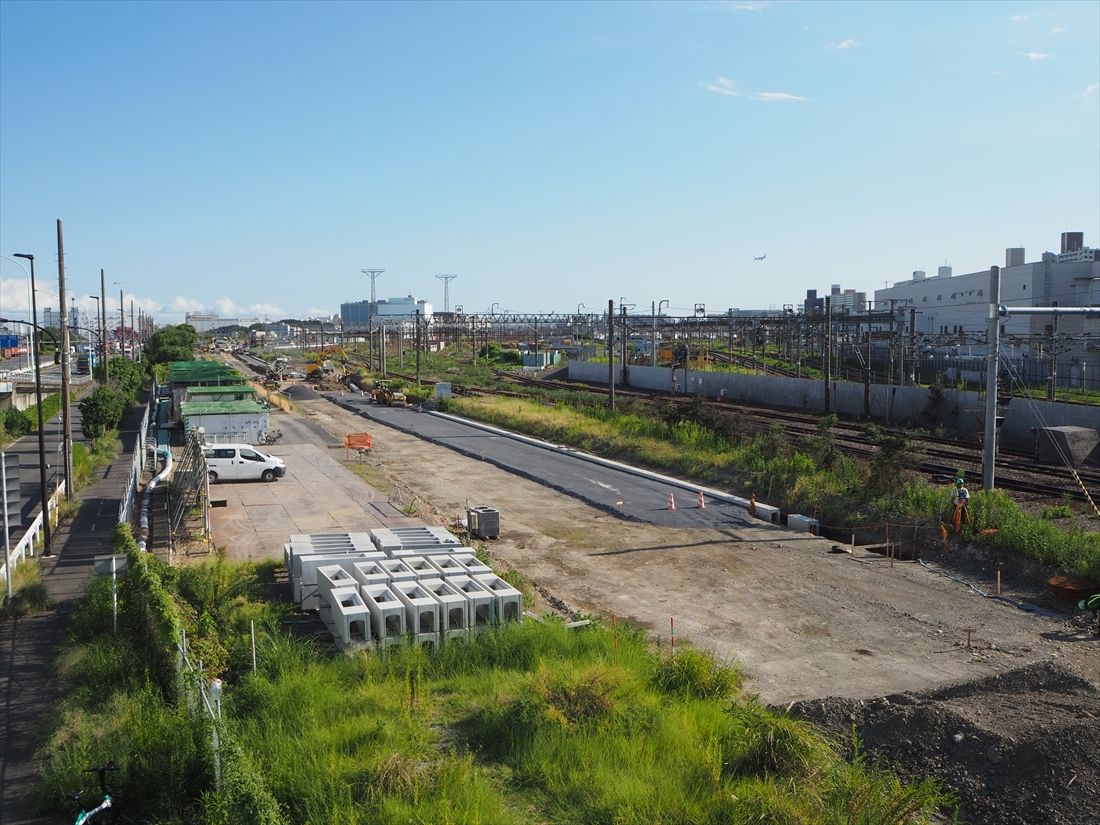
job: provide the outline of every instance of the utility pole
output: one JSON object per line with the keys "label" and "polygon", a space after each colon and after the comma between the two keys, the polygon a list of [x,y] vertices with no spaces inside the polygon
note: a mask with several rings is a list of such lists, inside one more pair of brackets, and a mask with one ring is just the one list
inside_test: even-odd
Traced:
{"label": "utility pole", "polygon": [[994,489],[995,479],[997,387],[999,358],[999,338],[1000,328],[999,305],[1000,275],[999,267],[993,265],[990,269],[989,303],[987,326],[986,404],[982,470],[984,490],[988,491]]}
{"label": "utility pole", "polygon": [[[66,500],[71,501],[73,497],[72,458],[71,454],[72,444],[72,427],[70,407],[70,380],[69,335],[65,312],[66,291],[65,286],[63,228],[61,219],[57,219],[58,268],[59,276],[59,307],[61,331],[62,357],[61,363],[62,371],[62,396],[61,401],[63,417],[63,440],[64,468],[66,484]],[[48,511],[47,503],[43,501],[43,512]]]}
{"label": "utility pole", "polygon": [[416,363],[416,380],[418,388],[420,387],[420,368],[421,364],[420,351],[420,328],[421,312],[417,308],[415,319],[415,341]]}
{"label": "utility pole", "polygon": [[458,277],[456,274],[441,274],[434,276],[444,283],[444,313],[450,313],[449,294],[449,283]]}
{"label": "utility pole", "polygon": [[830,388],[832,377],[832,366],[831,357],[832,353],[831,332],[831,296],[825,296],[825,306],[823,324],[823,337],[824,393],[825,414],[831,413],[831,405]]}
{"label": "utility pole", "polygon": [[131,323],[130,327],[131,333],[131,360],[136,361],[136,345],[134,341],[134,303],[131,298],[130,307],[130,313]]}
{"label": "utility pole", "polygon": [[102,368],[105,386],[109,381],[109,377],[107,333],[106,305],[105,292],[105,271],[101,267],[101,291],[98,311],[101,334],[101,346]]}
{"label": "utility pole", "polygon": [[864,388],[864,418],[870,419],[871,412],[870,397],[871,375],[871,362],[872,348],[871,344],[872,316],[871,302],[868,300],[868,320],[865,373]]}
{"label": "utility pole", "polygon": [[920,355],[916,348],[916,337],[915,322],[916,308],[910,308],[910,327],[909,331],[910,351],[910,384],[916,384],[917,377],[919,373],[919,363]]}
{"label": "utility pole", "polygon": [[470,319],[471,327],[470,337],[471,343],[471,351],[473,366],[477,367],[477,351],[476,328],[476,316],[472,314]]}
{"label": "utility pole", "polygon": [[125,322],[125,312],[123,295],[123,291],[120,287],[119,293],[120,307],[120,340],[122,348],[120,355],[125,358],[125,341],[126,337]]}
{"label": "utility pole", "polygon": [[614,346],[614,303],[613,299],[609,299],[608,304],[608,321],[607,348],[609,364],[609,405],[611,413],[615,413],[615,380],[614,365],[615,361]]}
{"label": "utility pole", "polygon": [[[1051,366],[1049,377],[1047,392],[1047,401],[1054,401],[1056,397],[1057,363],[1058,351],[1057,343],[1058,321],[1058,316],[1056,313],[1052,318],[1050,344],[1049,348],[1051,359]],[[1057,307],[1057,302],[1053,301],[1052,306]]]}
{"label": "utility pole", "polygon": [[620,351],[621,379],[624,386],[628,384],[628,372],[627,368],[628,358],[628,341],[626,317],[626,308],[625,304],[620,303]]}

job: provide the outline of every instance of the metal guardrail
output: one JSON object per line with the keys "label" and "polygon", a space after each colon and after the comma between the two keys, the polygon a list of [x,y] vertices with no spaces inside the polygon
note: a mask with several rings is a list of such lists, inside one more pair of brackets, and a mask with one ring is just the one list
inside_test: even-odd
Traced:
{"label": "metal guardrail", "polygon": [[[14,569],[17,563],[25,557],[35,557],[35,547],[43,532],[44,526],[41,510],[27,530],[25,534],[11,551],[8,558],[10,569]],[[56,524],[56,514],[59,498],[65,495],[66,483],[63,479],[49,500],[48,507],[51,519],[51,524]],[[0,582],[5,581],[8,565],[0,566]]]}
{"label": "metal guardrail", "polygon": [[154,379],[153,387],[141,421],[135,442],[133,458],[127,483],[120,502],[118,522],[129,524],[132,520],[138,485],[145,465],[146,442],[149,426],[157,395],[157,386]]}

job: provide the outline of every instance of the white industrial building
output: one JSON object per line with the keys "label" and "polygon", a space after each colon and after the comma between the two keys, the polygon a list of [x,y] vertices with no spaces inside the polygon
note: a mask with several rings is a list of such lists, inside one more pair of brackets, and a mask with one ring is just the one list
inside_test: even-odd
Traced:
{"label": "white industrial building", "polygon": [[414,322],[418,310],[423,321],[430,321],[433,313],[433,306],[428,302],[408,294],[408,296],[376,300],[372,313],[371,302],[367,300],[341,304],[341,322],[345,331],[366,329],[378,323],[395,323],[401,321]]}
{"label": "white industrial building", "polygon": [[[877,309],[893,308],[908,323],[912,317],[916,334],[924,350],[949,348],[965,357],[981,358],[984,354],[990,283],[989,269],[955,276],[949,266],[942,266],[934,278],[921,271],[914,272],[912,278],[875,291],[875,305]],[[1002,320],[1002,353],[1012,366],[1034,381],[1045,380],[1054,368],[1059,386],[1100,386],[1100,318],[1077,315],[1009,315]],[[1100,250],[1084,247],[1082,233],[1063,233],[1061,253],[1045,252],[1038,261],[1026,263],[1024,248],[1008,248],[1000,275],[1000,304],[1006,307],[1100,306]],[[978,364],[963,364],[963,370],[980,368]]]}

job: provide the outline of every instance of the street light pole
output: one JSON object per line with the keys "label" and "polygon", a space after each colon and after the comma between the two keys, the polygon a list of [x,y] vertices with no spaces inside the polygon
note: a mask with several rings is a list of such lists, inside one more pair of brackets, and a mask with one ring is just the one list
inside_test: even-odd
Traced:
{"label": "street light pole", "polygon": [[[38,352],[34,352],[35,391],[37,411],[40,495],[44,534],[44,550],[43,555],[49,557],[52,553],[52,533],[49,513],[47,491],[47,476],[45,454],[45,429],[42,399],[41,374]],[[37,332],[36,294],[34,280],[34,255],[15,253],[15,257],[26,258],[30,263],[30,269],[32,309],[32,328]]]}
{"label": "street light pole", "polygon": [[59,310],[61,325],[62,353],[61,363],[62,371],[62,396],[61,400],[64,435],[64,463],[66,486],[65,496],[67,501],[72,501],[73,495],[72,455],[72,426],[70,404],[70,381],[71,373],[69,333],[67,320],[65,316],[65,299],[66,295],[65,284],[63,233],[62,221],[57,219],[58,274],[59,280]]}
{"label": "street light pole", "polygon": [[[28,347],[29,351],[28,358],[28,368],[34,366],[29,359],[36,356],[37,352],[36,347],[36,331],[32,325],[28,335]],[[33,298],[33,285],[31,285],[30,274],[26,266],[10,257],[1,255],[0,257],[11,261],[20,267],[28,278],[28,284],[32,294],[29,298]]]}

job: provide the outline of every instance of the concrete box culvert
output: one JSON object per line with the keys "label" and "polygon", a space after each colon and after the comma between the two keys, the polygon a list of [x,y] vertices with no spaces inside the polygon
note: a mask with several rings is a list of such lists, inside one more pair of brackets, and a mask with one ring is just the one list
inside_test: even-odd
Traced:
{"label": "concrete box culvert", "polygon": [[406,620],[406,627],[414,644],[431,642],[438,644],[438,635],[440,627],[440,604],[416,581],[393,582],[390,589],[405,606]]}
{"label": "concrete box culvert", "polygon": [[521,593],[494,573],[478,575],[474,577],[476,581],[488,590],[493,597],[493,620],[496,625],[508,621],[518,621],[522,619],[523,613],[523,598]]}
{"label": "concrete box culvert", "polygon": [[407,635],[405,606],[391,590],[389,584],[360,585],[360,593],[370,612],[372,621],[372,638],[381,647],[403,644]]}
{"label": "concrete box culvert", "polygon": [[447,583],[465,599],[467,612],[467,626],[472,633],[480,633],[492,625],[495,599],[494,594],[487,589],[475,579],[467,575],[453,575],[446,579]]}
{"label": "concrete box culvert", "polygon": [[465,638],[468,633],[468,619],[469,613],[467,599],[443,579],[436,578],[420,580],[420,584],[440,605],[440,634],[444,643],[451,641]]}
{"label": "concrete box culvert", "polygon": [[371,616],[369,608],[363,599],[357,585],[329,590],[322,599],[321,618],[340,647],[347,648],[353,645],[369,645],[372,639],[371,628]]}
{"label": "concrete box culvert", "polygon": [[384,569],[390,577],[391,583],[415,581],[417,577],[415,572],[408,567],[402,559],[391,559],[387,558],[379,561],[380,566]]}
{"label": "concrete box culvert", "polygon": [[322,553],[299,555],[294,558],[295,569],[290,572],[290,579],[293,600],[304,610],[318,610],[317,593],[318,581],[317,568],[334,564],[349,565],[359,562],[380,562],[384,560],[376,550],[368,553],[332,554]]}

